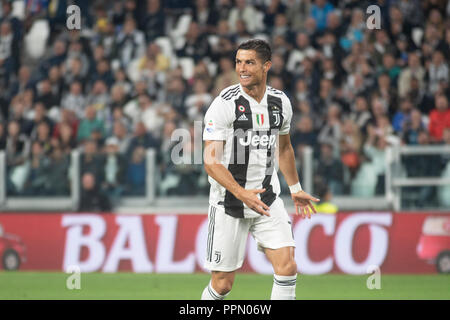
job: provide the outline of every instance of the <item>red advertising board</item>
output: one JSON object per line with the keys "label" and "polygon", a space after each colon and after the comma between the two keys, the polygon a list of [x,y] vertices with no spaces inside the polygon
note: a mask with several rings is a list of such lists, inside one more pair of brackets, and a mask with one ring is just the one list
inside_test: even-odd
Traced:
{"label": "red advertising board", "polygon": [[[19,270],[66,270],[72,266],[78,266],[82,272],[112,272],[123,271],[169,273],[190,273],[204,270],[203,263],[206,253],[207,215],[162,214],[122,215],[111,214],[49,213],[45,214],[27,213],[1,213],[0,218],[0,256],[5,250],[5,239],[12,236],[25,244],[25,259],[22,263]],[[435,266],[431,262],[438,251],[450,250],[450,235],[447,231],[433,230],[442,226],[449,226],[450,215],[426,213],[359,212],[345,212],[334,215],[316,214],[309,220],[293,216],[293,231],[296,242],[296,258],[300,273],[309,274],[340,273],[355,274],[366,274],[371,266],[378,266],[383,273],[435,273]],[[257,248],[253,238],[249,236],[245,261],[241,272],[272,273],[271,265]],[[424,230],[424,225],[430,225],[429,230]]]}

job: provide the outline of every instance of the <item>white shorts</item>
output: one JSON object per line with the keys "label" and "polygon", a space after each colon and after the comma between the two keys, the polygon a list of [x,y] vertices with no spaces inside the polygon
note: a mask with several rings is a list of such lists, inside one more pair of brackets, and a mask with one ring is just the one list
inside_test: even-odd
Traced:
{"label": "white shorts", "polygon": [[263,215],[256,218],[235,218],[226,214],[223,207],[210,205],[208,215],[208,229],[207,248],[205,268],[212,271],[217,271],[230,272],[238,269],[242,266],[245,256],[245,250],[249,232],[250,232],[256,241],[259,249],[263,251],[263,248],[276,249],[284,247],[295,247],[295,243],[293,237],[291,221],[281,199],[277,198],[272,204],[269,211],[270,217]]}

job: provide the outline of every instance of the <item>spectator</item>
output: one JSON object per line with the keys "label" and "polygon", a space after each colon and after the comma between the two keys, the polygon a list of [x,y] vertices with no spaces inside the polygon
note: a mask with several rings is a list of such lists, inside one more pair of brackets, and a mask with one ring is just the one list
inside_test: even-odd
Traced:
{"label": "spectator", "polygon": [[167,89],[166,102],[173,107],[176,112],[181,116],[186,116],[187,111],[185,106],[186,92],[186,86],[182,78],[177,76],[168,79]]}
{"label": "spectator", "polygon": [[86,71],[83,70],[83,64],[81,59],[77,58],[73,58],[70,63],[67,67],[63,66],[61,70],[64,70],[64,84],[66,88],[70,88],[72,83],[77,82],[79,82],[82,86],[82,90],[84,91],[86,84],[86,80],[87,76]]}
{"label": "spectator", "polygon": [[316,22],[317,28],[319,31],[323,31],[326,27],[327,23],[327,18],[330,13],[334,10],[334,8],[332,4],[325,0],[315,0],[311,7],[311,17],[313,17]]}
{"label": "spectator", "polygon": [[102,59],[96,63],[95,73],[91,76],[91,83],[92,83],[96,84],[97,80],[101,80],[107,87],[109,89],[112,85],[114,81],[114,77],[113,74],[110,69],[110,65],[108,59],[104,58]]}
{"label": "spectator", "polygon": [[312,147],[316,146],[317,139],[317,135],[314,131],[312,119],[308,116],[303,116],[300,120],[296,125],[296,129],[297,129],[291,137],[293,147],[297,157],[300,157],[304,146],[308,146]]}
{"label": "spectator", "polygon": [[33,86],[33,84],[31,80],[31,70],[29,66],[23,65],[19,69],[17,78],[12,80],[10,84],[10,89],[7,95],[11,98],[21,93],[24,93],[27,89],[31,89]]}
{"label": "spectator", "polygon": [[[310,102],[309,104],[308,100],[305,100],[298,102],[295,104],[295,108],[291,122],[294,124],[298,123],[302,117],[306,116],[313,120],[313,130],[317,130],[321,127],[322,123],[322,119],[316,113],[312,108]],[[291,132],[295,132],[296,128],[295,127],[291,127]]]}
{"label": "spectator", "polygon": [[21,40],[23,36],[24,30],[23,26],[20,20],[14,15],[12,1],[7,0],[3,0],[1,4],[1,8],[0,10],[1,14],[0,19],[0,23],[7,22],[10,24],[10,29],[14,32],[14,36],[17,40],[17,41]]}
{"label": "spectator", "polygon": [[57,65],[57,66],[61,66],[64,62],[66,58],[66,47],[67,49],[66,43],[62,40],[55,40],[50,56],[46,59],[40,64],[39,70],[42,76],[48,75],[47,74],[51,67]]}
{"label": "spectator", "polygon": [[339,145],[341,138],[342,133],[341,132],[341,122],[340,117],[341,109],[339,105],[335,104],[331,104],[328,108],[327,113],[327,118],[325,124],[320,131],[318,137],[318,143],[327,143],[333,145],[333,155],[337,156],[339,153]]}
{"label": "spectator", "polygon": [[442,139],[443,130],[450,127],[450,110],[448,106],[448,100],[446,96],[442,94],[437,94],[435,97],[435,104],[436,108],[430,112],[429,117],[429,121],[428,130],[430,134],[432,140],[439,143]]}
{"label": "spectator", "polygon": [[137,4],[135,0],[124,0],[126,1],[115,2],[113,7],[112,14],[112,20],[115,25],[123,26],[126,22],[126,17],[131,18],[137,21],[139,16],[137,8]]}
{"label": "spectator", "polygon": [[25,182],[24,190],[24,194],[31,196],[42,195],[46,195],[48,187],[48,174],[50,170],[50,160],[47,156],[39,141],[34,141],[31,146],[31,153],[29,163],[29,172],[27,178]]}
{"label": "spectator", "polygon": [[238,77],[235,71],[233,62],[230,58],[226,57],[221,57],[219,64],[219,73],[214,85],[214,92],[218,95],[222,90],[231,85],[239,81]]}
{"label": "spectator", "polygon": [[140,118],[139,122],[141,121],[144,123],[146,131],[150,133],[153,136],[157,138],[160,136],[161,129],[163,125],[164,121],[164,115],[165,113],[164,106],[156,103],[151,100],[148,95],[139,95],[138,101],[140,110]]}
{"label": "spectator", "polygon": [[358,95],[355,100],[355,102],[352,107],[352,111],[350,113],[349,118],[353,121],[355,122],[361,132],[364,133],[366,132],[366,126],[368,123],[371,117],[371,115],[368,108],[369,108],[367,100],[363,95]]}
{"label": "spectator", "polygon": [[48,126],[49,134],[51,134],[53,130],[54,126],[54,122],[48,115],[48,113],[43,103],[39,102],[36,102],[33,109],[30,113],[29,112],[31,120],[29,125],[30,129],[30,135],[33,139],[34,138],[36,134],[36,130],[38,126],[41,122],[45,122]]}
{"label": "spectator", "polygon": [[131,95],[132,91],[132,84],[130,80],[127,76],[124,69],[120,68],[118,68],[114,73],[114,80],[115,78],[114,86],[120,86],[123,88],[124,92],[128,98]]}
{"label": "spectator", "polygon": [[126,165],[124,156],[119,153],[119,141],[115,137],[111,137],[106,140],[105,147],[105,152],[106,156],[104,168],[104,173],[105,179],[102,186],[103,190],[108,194],[109,198],[114,199],[118,199],[122,194],[124,188],[123,187],[125,180]]}
{"label": "spectator", "polygon": [[18,120],[13,120],[8,123],[8,130],[6,146],[7,166],[14,166],[24,164],[28,156],[29,152],[29,140],[25,134],[20,133],[20,126]]}
{"label": "spectator", "polygon": [[383,100],[384,104],[387,106],[388,110],[389,116],[393,116],[397,110],[397,104],[398,102],[396,89],[392,87],[391,83],[393,83],[391,79],[387,73],[383,73],[379,75],[377,80],[378,88],[374,93],[378,95],[379,99]]}
{"label": "spectator", "polygon": [[373,127],[369,125],[368,130],[368,139],[364,146],[364,153],[367,160],[363,162],[351,184],[351,193],[353,196],[366,197],[372,197],[376,195],[384,194],[385,155],[385,150],[387,143],[384,135]]}
{"label": "spectator", "polygon": [[161,4],[161,0],[147,0],[146,5],[147,3],[146,14],[143,20],[142,26],[142,30],[144,31],[147,43],[154,41],[157,38],[165,35],[165,16]]}
{"label": "spectator", "polygon": [[397,80],[401,70],[399,66],[397,64],[396,66],[395,57],[393,53],[388,52],[388,53],[383,54],[382,59],[382,66],[379,67],[379,74],[381,74],[386,73],[389,77],[391,81],[393,84],[397,84]]}
{"label": "spectator", "polygon": [[98,185],[101,186],[104,180],[104,158],[102,154],[98,150],[98,143],[94,140],[86,140],[83,145],[83,152],[80,157],[80,168],[82,174],[89,172],[93,174]]}
{"label": "spectator", "polygon": [[216,23],[219,17],[219,13],[213,6],[209,6],[209,0],[195,0],[194,2],[193,15],[192,13],[193,19],[199,26],[202,33],[209,34],[214,34],[215,32]]}
{"label": "spectator", "polygon": [[338,208],[335,204],[331,203],[331,201],[333,194],[331,190],[327,184],[327,182],[320,178],[314,178],[314,191],[317,196],[320,200],[319,204],[313,204],[317,212],[323,214],[335,214],[338,212]]}
{"label": "spectator", "polygon": [[119,151],[121,154],[125,154],[128,149],[129,144],[131,138],[128,132],[127,126],[122,121],[118,120],[117,119],[114,123],[113,129],[113,133],[111,137],[116,139],[118,143]]}
{"label": "spectator", "polygon": [[54,96],[56,96],[56,100],[58,101],[58,107],[60,104],[60,100],[61,102],[62,95],[64,88],[64,86],[61,72],[61,68],[58,66],[54,66],[50,68],[49,73],[49,78],[48,76],[51,91]]}
{"label": "spectator", "polygon": [[25,103],[24,95],[19,95],[14,97],[11,102],[10,109],[8,113],[9,122],[10,121],[14,120],[18,122],[20,130],[20,133],[24,133],[28,137],[31,133],[33,125],[31,121],[25,116],[30,110],[30,106]]}
{"label": "spectator", "polygon": [[163,132],[161,142],[159,167],[161,174],[161,181],[158,185],[158,190],[159,194],[163,196],[167,195],[168,191],[169,190],[176,187],[179,182],[179,178],[175,170],[175,165],[172,159],[172,153],[173,149],[179,142],[174,140],[172,136],[174,132],[177,128],[177,124],[173,121],[169,121],[164,124]]}
{"label": "spectator", "polygon": [[437,51],[433,53],[431,64],[430,62],[427,72],[429,80],[429,85],[428,89],[431,94],[433,94],[437,92],[440,82],[449,82],[449,69],[448,65],[445,61],[442,52]]}
{"label": "spectator", "polygon": [[343,168],[342,164],[340,160],[334,156],[334,147],[331,143],[323,142],[320,146],[320,156],[318,164],[315,173],[326,181],[332,193],[338,195],[342,194],[344,190],[343,181]]}
{"label": "spectator", "polygon": [[128,16],[125,20],[123,28],[117,36],[114,48],[114,55],[119,61],[121,66],[124,67],[126,66],[133,60],[144,55],[145,51],[145,38],[144,34],[140,31],[136,29],[136,22],[134,18]]}
{"label": "spectator", "polygon": [[75,113],[67,109],[62,109],[60,115],[60,120],[59,122],[55,124],[53,131],[53,137],[58,138],[59,138],[60,134],[60,128],[63,123],[64,123],[70,126],[72,130],[71,131],[71,136],[76,138],[78,130],[79,124],[78,118],[76,117]]}
{"label": "spectator", "polygon": [[158,141],[148,132],[146,130],[145,124],[142,122],[138,122],[135,127],[135,130],[134,135],[131,139],[128,147],[128,151],[125,153],[130,156],[131,156],[136,148],[141,147],[145,149],[153,148],[157,149],[159,146],[159,141]]}
{"label": "spectator", "polygon": [[46,109],[49,110],[53,108],[54,107],[58,108],[60,104],[60,101],[58,95],[53,93],[52,90],[50,81],[47,77],[38,83],[37,88],[37,93],[35,101],[43,103]]}
{"label": "spectator", "polygon": [[65,69],[70,70],[74,60],[78,60],[80,69],[79,71],[82,76],[86,76],[90,70],[94,70],[98,66],[90,65],[91,63],[88,55],[84,49],[82,42],[78,40],[75,40],[69,44],[69,48],[67,54],[64,64],[61,66]]}
{"label": "spectator", "polygon": [[[282,82],[283,87],[292,83],[292,74],[288,71],[286,70],[285,63],[284,59],[282,55],[275,52],[272,56],[272,65],[268,73],[268,77],[269,81],[274,77],[278,77]],[[288,95],[290,90],[286,90]]]}
{"label": "spectator", "polygon": [[[277,23],[276,22],[278,17],[286,12],[286,6],[279,0],[274,0],[276,1],[271,1],[266,7],[265,9],[263,23],[264,23],[265,31],[268,33],[273,33],[274,29],[275,28]],[[286,16],[285,18],[285,19],[287,23]]]}
{"label": "spectator", "polygon": [[109,199],[100,189],[95,186],[97,182],[94,174],[90,173],[84,173],[82,176],[82,188],[79,206],[77,211],[84,212],[107,212],[111,210],[111,204]]}
{"label": "spectator", "polygon": [[323,117],[327,116],[328,111],[328,107],[331,105],[335,98],[335,90],[333,86],[332,81],[324,78],[320,82],[320,88],[317,96],[312,96],[312,103],[319,114]]}
{"label": "spectator", "polygon": [[126,194],[134,196],[141,196],[145,195],[146,187],[146,157],[145,150],[142,146],[138,146],[132,150],[131,157],[127,168],[126,185]]}
{"label": "spectator", "polygon": [[0,86],[4,91],[8,87],[11,75],[16,73],[19,67],[19,61],[16,60],[20,57],[19,39],[15,37],[12,28],[11,22],[6,20],[0,23]]}
{"label": "spectator", "polygon": [[390,39],[386,31],[387,30],[380,29],[375,31],[375,40],[373,44],[373,50],[374,48],[373,57],[376,66],[378,67],[382,65],[383,61],[383,57],[385,53],[392,53],[396,50]]}
{"label": "spectator", "polygon": [[180,57],[188,57],[193,59],[196,64],[204,57],[208,57],[211,53],[211,49],[205,34],[202,34],[199,27],[197,22],[191,22],[187,31],[185,35],[185,43],[181,48],[177,50],[177,55]]}
{"label": "spectator", "polygon": [[112,135],[113,133],[113,127],[115,122],[117,121],[121,122],[125,125],[126,129],[131,128],[131,122],[129,118],[125,115],[123,109],[120,107],[116,107],[112,109],[112,112],[105,123],[105,136],[107,137]]}
{"label": "spectator", "polygon": [[260,21],[260,12],[254,7],[245,0],[236,0],[236,6],[232,8],[229,14],[228,18],[228,22],[231,32],[236,32],[237,21],[242,19],[244,24],[246,28],[250,33],[254,33],[259,31],[263,29],[262,18]]}
{"label": "spectator", "polygon": [[61,103],[61,107],[72,111],[76,114],[78,118],[82,118],[85,112],[86,102],[87,102],[86,98],[83,93],[82,85],[80,81],[75,81],[70,84],[70,91],[63,98]]}
{"label": "spectator", "polygon": [[69,196],[70,194],[69,172],[70,162],[70,155],[60,148],[56,147],[52,149],[50,157],[50,169],[47,175],[47,194],[53,196]]}
{"label": "spectator", "polygon": [[362,43],[364,39],[364,35],[363,31],[365,27],[364,17],[364,13],[360,8],[355,8],[352,12],[351,22],[343,36],[341,37],[339,42],[341,46],[344,50],[349,51],[354,44],[355,43]]}
{"label": "spectator", "polygon": [[402,132],[405,125],[409,120],[411,111],[413,107],[411,101],[407,99],[405,99],[400,102],[400,110],[396,112],[393,118],[392,124],[395,132],[398,133]]}
{"label": "spectator", "polygon": [[47,122],[43,121],[42,121],[37,124],[34,136],[34,142],[39,142],[41,148],[44,155],[49,156],[51,152],[52,147],[51,142],[51,135],[50,128]]}
{"label": "spectator", "polygon": [[404,98],[411,90],[411,81],[414,77],[419,83],[419,87],[424,89],[425,71],[420,62],[420,58],[417,52],[410,52],[408,55],[408,66],[402,70],[399,76],[398,83],[398,92],[400,97]]}
{"label": "spectator", "polygon": [[187,113],[189,120],[194,121],[202,121],[207,109],[211,103],[214,98],[208,93],[206,85],[203,80],[197,79],[194,84],[193,93],[187,96],[185,104],[187,109]]}
{"label": "spectator", "polygon": [[97,119],[103,122],[109,117],[110,111],[108,108],[110,101],[110,97],[107,84],[102,80],[98,78],[93,84],[91,91],[88,95],[86,99],[86,104],[95,107]]}
{"label": "spectator", "polygon": [[285,2],[288,9],[286,12],[287,20],[288,18],[288,23],[294,31],[298,31],[303,28],[304,28],[304,24],[306,20],[310,13],[311,1],[300,1],[290,0]]}
{"label": "spectator", "polygon": [[329,58],[325,58],[322,60],[321,77],[323,78],[332,81],[333,85],[335,88],[339,88],[342,82],[342,78],[335,66],[334,61],[333,59]]}
{"label": "spectator", "polygon": [[403,134],[402,139],[403,143],[410,145],[414,145],[418,144],[418,136],[421,131],[425,130],[425,126],[422,120],[422,115],[419,109],[416,108],[411,110],[410,116],[404,123],[402,130]]}
{"label": "spectator", "polygon": [[96,118],[96,113],[97,113],[95,105],[88,105],[85,110],[85,118],[82,119],[79,126],[77,134],[77,138],[78,142],[82,142],[90,137],[92,132],[95,128],[103,132],[104,128],[104,124],[102,120]]}
{"label": "spectator", "polygon": [[359,129],[357,124],[350,117],[344,120],[342,127],[342,137],[340,143],[340,156],[342,163],[349,172],[352,177],[354,176],[359,166],[361,159],[360,155],[362,143],[362,135]]}
{"label": "spectator", "polygon": [[340,39],[344,31],[343,25],[341,21],[341,18],[337,11],[338,10],[333,10],[328,14],[327,19],[327,26],[325,32],[326,33],[331,33],[334,37],[336,39]]}
{"label": "spectator", "polygon": [[316,51],[310,44],[309,38],[306,32],[298,32],[295,39],[295,45],[294,49],[290,51],[289,57],[287,61],[286,67],[289,72],[295,73],[295,70],[298,69],[302,61],[307,57],[311,59],[315,58],[316,54]]}
{"label": "spectator", "polygon": [[[180,155],[182,159],[181,163],[176,163],[173,169],[176,173],[178,177],[176,187],[170,190],[169,189],[169,194],[178,195],[194,195],[198,194],[202,187],[201,178],[203,170],[201,165],[196,164],[192,164],[190,160],[194,158],[196,151],[195,147],[202,147],[198,145],[195,145],[194,141],[195,139],[195,135],[194,126],[190,126],[189,129],[191,139],[185,140],[182,141],[183,147],[181,150]],[[191,188],[194,184],[197,188]]]}
{"label": "spectator", "polygon": [[8,194],[15,194],[20,193],[23,189],[29,168],[26,162],[30,151],[30,142],[25,134],[20,133],[20,126],[18,120],[13,120],[8,123],[8,132],[6,144],[6,158],[7,180],[7,188]]}
{"label": "spectator", "polygon": [[311,101],[311,97],[310,92],[308,89],[306,80],[302,78],[298,78],[295,84],[294,90],[295,94],[295,100],[299,103],[305,102],[309,104],[309,101]]}
{"label": "spectator", "polygon": [[73,149],[76,149],[77,144],[76,140],[76,136],[74,132],[73,133],[73,128],[70,124],[66,122],[63,122],[59,124],[59,126],[58,135],[53,138],[53,142],[52,143],[53,147],[57,148],[58,149],[65,155],[66,155],[70,154]]}

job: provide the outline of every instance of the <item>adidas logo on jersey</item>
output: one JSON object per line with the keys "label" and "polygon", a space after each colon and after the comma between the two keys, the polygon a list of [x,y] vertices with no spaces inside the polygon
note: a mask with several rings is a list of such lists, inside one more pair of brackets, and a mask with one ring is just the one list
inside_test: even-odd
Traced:
{"label": "adidas logo on jersey", "polygon": [[236,120],[241,121],[246,121],[249,119],[244,115],[246,114],[243,114]]}

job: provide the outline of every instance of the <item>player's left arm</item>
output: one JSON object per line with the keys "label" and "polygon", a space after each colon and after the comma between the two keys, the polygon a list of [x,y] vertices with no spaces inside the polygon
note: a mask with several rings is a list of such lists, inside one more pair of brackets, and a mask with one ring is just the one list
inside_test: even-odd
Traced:
{"label": "player's left arm", "polygon": [[[298,175],[295,163],[295,157],[289,134],[279,134],[278,159],[279,167],[285,179],[289,186],[296,186],[299,182]],[[316,213],[315,209],[311,202],[311,201],[318,202],[318,199],[310,195],[302,190],[299,190],[291,194],[291,197],[294,203],[296,210],[296,214],[300,214],[304,218],[306,217],[311,218],[311,212]]]}

